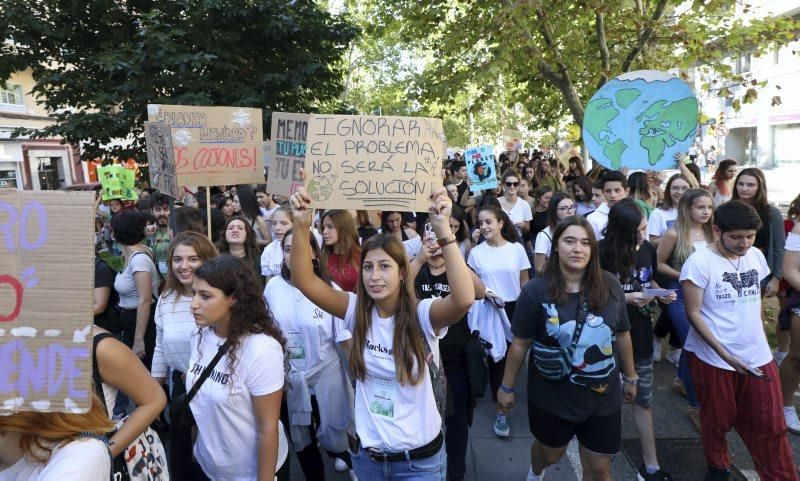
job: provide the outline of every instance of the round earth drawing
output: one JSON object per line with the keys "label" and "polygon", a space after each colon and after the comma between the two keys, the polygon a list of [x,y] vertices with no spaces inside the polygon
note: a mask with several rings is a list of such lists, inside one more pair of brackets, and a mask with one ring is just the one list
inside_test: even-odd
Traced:
{"label": "round earth drawing", "polygon": [[329,178],[323,177],[315,177],[308,183],[308,194],[316,201],[326,201],[332,194],[333,190],[333,186]]}

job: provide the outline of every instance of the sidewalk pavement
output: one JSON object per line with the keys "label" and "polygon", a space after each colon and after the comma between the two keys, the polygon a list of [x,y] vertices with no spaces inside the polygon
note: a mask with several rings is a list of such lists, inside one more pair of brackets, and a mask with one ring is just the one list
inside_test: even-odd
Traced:
{"label": "sidewalk pavement", "polygon": [[[516,387],[517,397],[515,410],[509,417],[511,436],[504,440],[498,439],[492,431],[495,409],[490,397],[479,402],[474,415],[474,422],[470,432],[470,443],[468,448],[466,481],[525,481],[529,465],[529,449],[533,439],[528,426],[526,385],[527,369],[522,370]],[[653,411],[658,453],[663,468],[676,474],[680,472],[698,473],[705,469],[702,453],[699,447],[699,434],[694,431],[686,414],[686,400],[671,391],[672,381],[676,373],[676,368],[665,360],[655,364],[654,397]],[[575,481],[582,478],[577,443],[573,440],[566,454],[558,463],[547,470],[546,481]],[[732,463],[745,476],[739,479],[758,480],[752,461],[738,435],[734,431],[728,436]],[[614,457],[612,465],[612,479],[625,481],[637,479],[635,469],[624,452]],[[623,445],[638,438],[629,406],[624,406],[623,411],[622,431]],[[331,460],[324,455],[326,466],[326,480],[349,481],[348,473],[336,473],[333,469]],[[795,464],[800,463],[800,437],[790,434]],[[291,479],[299,481],[304,479],[296,458],[292,456]],[[673,477],[677,481],[691,481],[702,478],[693,474],[686,477]],[[669,459],[681,464],[671,466],[664,463]],[[796,397],[795,402],[800,402],[800,398]]]}

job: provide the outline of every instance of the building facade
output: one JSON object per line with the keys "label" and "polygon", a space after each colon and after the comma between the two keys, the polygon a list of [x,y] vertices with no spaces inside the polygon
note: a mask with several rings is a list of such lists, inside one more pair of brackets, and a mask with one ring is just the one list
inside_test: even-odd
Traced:
{"label": "building facade", "polygon": [[29,93],[35,84],[30,70],[15,73],[8,81],[6,88],[0,87],[0,188],[15,188],[19,190],[54,190],[77,183],[85,183],[85,173],[83,164],[80,160],[80,152],[77,146],[64,143],[61,138],[31,139],[22,137],[12,138],[12,132],[19,127],[32,128],[42,128],[52,124],[54,120],[43,107],[37,104],[35,98]]}

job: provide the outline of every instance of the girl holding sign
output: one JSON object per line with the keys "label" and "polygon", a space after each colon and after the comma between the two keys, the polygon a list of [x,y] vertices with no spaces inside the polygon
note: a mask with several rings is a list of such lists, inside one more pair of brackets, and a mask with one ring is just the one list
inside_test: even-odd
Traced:
{"label": "girl holding sign", "polygon": [[334,316],[344,319],[345,325],[353,334],[353,346],[349,355],[350,366],[356,380],[355,432],[350,435],[350,450],[355,474],[363,481],[385,479],[387,475],[425,480],[444,480],[446,473],[446,459],[442,430],[443,392],[440,369],[439,340],[445,336],[450,325],[458,321],[466,314],[474,299],[475,291],[469,271],[459,250],[449,222],[452,202],[442,187],[431,196],[430,221],[438,240],[450,279],[451,294],[444,298],[416,300],[404,246],[395,236],[387,233],[372,238],[363,243],[360,263],[361,275],[356,294],[336,290],[314,274],[309,242],[311,198],[302,186],[290,199],[294,219],[291,262],[292,282],[312,302]]}

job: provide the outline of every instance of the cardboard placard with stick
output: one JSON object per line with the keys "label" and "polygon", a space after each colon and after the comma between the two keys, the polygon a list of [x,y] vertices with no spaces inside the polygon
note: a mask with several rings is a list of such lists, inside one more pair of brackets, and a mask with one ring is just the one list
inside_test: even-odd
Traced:
{"label": "cardboard placard with stick", "polygon": [[144,125],[151,187],[155,188],[164,193],[178,200],[182,199],[183,194],[178,182],[170,126],[165,122],[153,122],[145,121]]}
{"label": "cardboard placard with stick", "polygon": [[93,246],[94,197],[92,192],[26,191],[0,190],[0,415],[21,411],[72,412],[88,412],[91,400],[92,300],[94,271]]}
{"label": "cardboard placard with stick", "polygon": [[313,115],[309,123],[305,167],[307,191],[321,208],[375,210],[426,211],[429,205],[429,197],[434,190],[442,185],[442,157],[445,152],[443,127],[440,119],[416,117],[357,116],[339,115]]}
{"label": "cardboard placard with stick", "polygon": [[267,193],[287,196],[291,195],[302,182],[299,175],[299,171],[304,165],[306,153],[306,145],[308,129],[309,114],[273,112],[271,121],[270,150],[270,169],[267,184]]}

